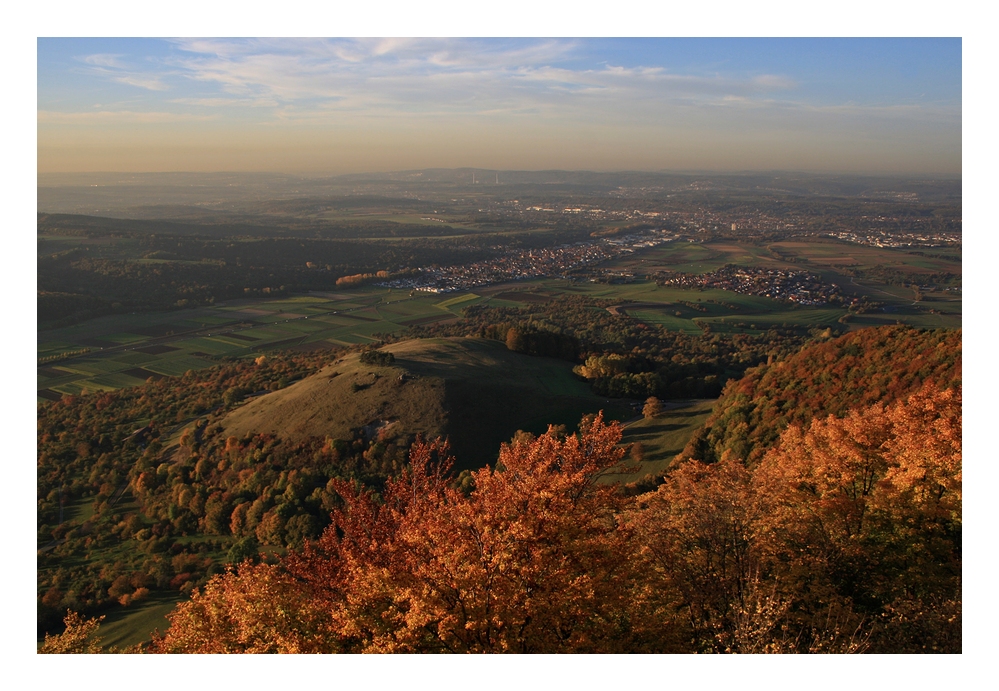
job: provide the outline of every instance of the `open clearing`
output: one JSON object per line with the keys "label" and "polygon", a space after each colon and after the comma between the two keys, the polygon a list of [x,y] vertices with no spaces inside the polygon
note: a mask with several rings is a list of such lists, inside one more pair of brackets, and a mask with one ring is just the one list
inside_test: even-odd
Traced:
{"label": "open clearing", "polygon": [[[641,443],[643,460],[637,463],[626,458],[630,465],[638,465],[639,469],[635,473],[615,475],[607,479],[618,482],[630,482],[642,479],[647,475],[660,475],[665,472],[675,456],[682,450],[696,430],[701,427],[710,414],[715,399],[684,402],[680,406],[667,410],[660,416],[650,419],[641,419],[631,423],[626,428],[621,443],[628,447],[636,443]],[[668,405],[679,402],[664,402]]]}

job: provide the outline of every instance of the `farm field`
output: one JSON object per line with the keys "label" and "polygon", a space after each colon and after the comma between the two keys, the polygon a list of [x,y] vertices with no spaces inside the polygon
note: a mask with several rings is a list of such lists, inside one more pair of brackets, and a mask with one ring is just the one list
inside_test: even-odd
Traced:
{"label": "farm field", "polygon": [[[293,348],[322,349],[377,341],[375,334],[400,332],[413,323],[427,323],[456,317],[462,308],[478,299],[476,295],[464,295],[456,303],[432,294],[414,294],[372,286],[331,294],[312,294],[289,298],[232,301],[215,307],[161,313],[120,315],[98,318],[79,325],[38,333],[38,400],[54,400],[65,394],[114,389],[140,384],[151,376],[178,376],[189,370],[211,367],[218,357],[252,357],[269,350]],[[85,355],[64,359],[45,360],[89,348]]]}
{"label": "farm field", "polygon": [[[606,271],[633,275],[632,283],[594,283],[569,285],[564,281],[540,281],[547,290],[585,294],[605,299],[651,303],[675,303],[682,300],[702,304],[708,313],[686,314],[682,305],[677,310],[661,309],[627,311],[645,321],[693,334],[700,330],[694,318],[720,331],[755,332],[752,323],[765,327],[784,323],[805,326],[831,326],[847,313],[845,309],[793,306],[770,299],[716,290],[688,290],[658,287],[642,277],[660,271],[702,273],[716,270],[727,264],[810,271],[821,276],[825,282],[838,284],[845,294],[867,295],[870,299],[884,304],[884,311],[847,317],[842,324],[851,329],[902,322],[920,328],[960,328],[962,311],[961,290],[926,292],[920,302],[915,302],[912,289],[848,275],[847,270],[871,271],[878,267],[915,275],[950,274],[961,276],[961,261],[944,258],[953,250],[934,256],[910,253],[904,250],[817,239],[813,241],[789,241],[758,245],[728,241],[712,243],[672,243],[615,259],[602,265]],[[708,301],[737,306],[739,309],[723,308]]]}
{"label": "farm field", "polygon": [[666,270],[699,273],[719,268],[727,263],[773,267],[808,269],[820,273],[824,270],[846,267],[869,268],[878,265],[891,266],[915,272],[944,272],[961,273],[961,259],[950,260],[943,257],[954,252],[950,250],[930,251],[934,256],[925,253],[917,254],[899,248],[884,248],[817,238],[809,241],[783,241],[757,244],[727,240],[707,243],[673,242],[638,253],[626,255],[605,263],[606,268],[642,275],[655,271]]}
{"label": "farm field", "polygon": [[[499,306],[517,306],[522,303],[490,296],[483,291],[445,295],[392,290],[374,285],[347,290],[282,298],[231,301],[211,307],[178,311],[107,316],[64,328],[39,332],[37,348],[39,363],[37,374],[38,401],[57,400],[64,394],[110,390],[141,384],[151,376],[181,376],[184,372],[214,366],[218,357],[254,357],[269,350],[296,348],[306,350],[332,348],[376,342],[379,334],[400,333],[409,327],[459,317],[463,308],[486,301]],[[86,349],[89,353],[58,360],[61,355]]]}
{"label": "farm field", "polygon": [[[239,300],[204,308],[167,312],[113,315],[38,334],[38,400],[56,400],[65,394],[114,389],[140,384],[150,377],[174,376],[213,365],[218,357],[248,357],[279,348],[322,349],[376,342],[379,334],[399,333],[411,326],[428,324],[460,316],[463,309],[476,304],[515,307],[561,293],[582,295],[621,302],[620,312],[646,322],[693,335],[708,329],[722,333],[755,333],[784,324],[810,328],[841,326],[852,329],[903,322],[919,328],[960,328],[962,303],[960,291],[929,291],[917,303],[911,289],[848,276],[843,270],[888,267],[914,274],[949,273],[960,275],[961,263],[936,256],[830,241],[759,244],[727,242],[711,243],[673,243],[606,262],[602,268],[635,276],[626,283],[571,282],[564,279],[540,279],[495,285],[447,295],[408,292],[373,286],[281,298]],[[715,270],[728,263],[753,266],[808,269],[847,293],[864,294],[884,305],[882,311],[855,315],[836,307],[808,307],[721,290],[700,290],[660,287],[642,276],[664,270],[698,273]],[[85,353],[60,360],[63,354]]]}

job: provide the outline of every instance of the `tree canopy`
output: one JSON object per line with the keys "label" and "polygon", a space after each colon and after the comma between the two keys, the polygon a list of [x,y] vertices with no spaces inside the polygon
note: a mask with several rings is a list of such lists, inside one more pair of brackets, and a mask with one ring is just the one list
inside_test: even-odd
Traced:
{"label": "tree canopy", "polygon": [[446,441],[419,442],[411,449],[410,464],[378,494],[348,481],[333,481],[340,502],[321,537],[273,565],[248,563],[215,578],[171,615],[171,627],[153,648],[165,652],[958,652],[961,645],[961,392],[928,385],[905,399],[789,427],[757,466],[749,467],[730,455],[713,465],[691,460],[674,468],[656,492],[630,498],[600,478],[623,464],[620,426],[597,417],[583,419],[578,433],[567,435],[554,428],[536,438],[525,436],[503,446],[496,467],[471,472],[471,482],[456,486],[449,473],[451,459]]}

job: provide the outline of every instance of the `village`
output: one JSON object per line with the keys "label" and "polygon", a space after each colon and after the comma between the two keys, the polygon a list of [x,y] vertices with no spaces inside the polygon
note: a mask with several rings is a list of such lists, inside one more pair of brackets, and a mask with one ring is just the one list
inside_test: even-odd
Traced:
{"label": "village", "polygon": [[961,232],[915,233],[909,232],[874,231],[863,232],[842,231],[825,233],[821,235],[853,243],[884,248],[903,248],[922,247],[927,248],[944,247],[961,244]]}
{"label": "village", "polygon": [[465,290],[505,281],[545,277],[565,277],[570,272],[638,249],[652,247],[675,240],[676,236],[659,230],[547,248],[507,251],[497,257],[469,264],[443,267],[431,266],[421,268],[418,276],[392,280],[377,284],[387,287],[437,293]]}
{"label": "village", "polygon": [[661,272],[652,276],[658,285],[694,289],[723,289],[743,294],[766,297],[804,305],[819,305],[842,301],[837,284],[823,284],[818,276],[804,271],[750,267],[741,267],[729,264],[713,272],[702,274],[692,274],[672,272]]}

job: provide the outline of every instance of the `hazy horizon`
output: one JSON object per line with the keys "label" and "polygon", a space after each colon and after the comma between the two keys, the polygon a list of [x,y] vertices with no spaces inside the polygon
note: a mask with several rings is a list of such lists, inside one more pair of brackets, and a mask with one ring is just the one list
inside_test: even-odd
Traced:
{"label": "hazy horizon", "polygon": [[377,173],[430,169],[537,170],[745,173],[778,171],[870,175],[961,175],[961,39],[38,39],[38,173],[267,172],[308,176]]}

